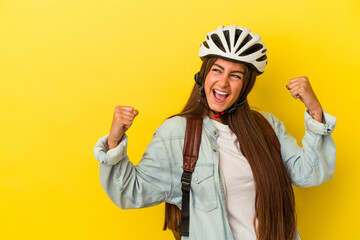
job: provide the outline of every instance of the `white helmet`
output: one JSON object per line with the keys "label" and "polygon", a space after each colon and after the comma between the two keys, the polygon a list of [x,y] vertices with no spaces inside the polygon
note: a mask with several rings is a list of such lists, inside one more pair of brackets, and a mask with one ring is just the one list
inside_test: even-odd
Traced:
{"label": "white helmet", "polygon": [[219,26],[218,29],[211,32],[206,35],[206,40],[200,45],[199,55],[202,59],[203,57],[218,56],[223,57],[228,59],[246,63],[254,67],[258,71],[258,75],[264,72],[267,62],[267,57],[266,55],[267,49],[263,42],[259,40],[262,38],[259,34],[255,35],[247,28],[243,28],[235,25],[232,25],[227,27]]}

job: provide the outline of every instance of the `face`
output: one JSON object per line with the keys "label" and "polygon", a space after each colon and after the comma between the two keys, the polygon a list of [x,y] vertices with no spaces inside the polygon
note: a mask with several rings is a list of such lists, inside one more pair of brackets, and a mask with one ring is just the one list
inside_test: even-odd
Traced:
{"label": "face", "polygon": [[246,67],[244,64],[238,63],[233,62],[218,58],[213,65],[210,70],[206,77],[204,89],[206,94],[207,101],[209,105],[210,109],[215,110],[213,111],[221,112],[225,110],[235,103],[239,96],[244,83],[245,71]]}

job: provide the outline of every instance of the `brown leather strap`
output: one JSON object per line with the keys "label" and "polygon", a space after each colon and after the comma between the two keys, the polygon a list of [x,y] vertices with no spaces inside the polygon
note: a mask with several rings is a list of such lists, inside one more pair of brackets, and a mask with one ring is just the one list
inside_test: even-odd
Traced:
{"label": "brown leather strap", "polygon": [[[183,152],[183,171],[182,181],[188,179],[188,186],[185,188],[182,182],[182,190],[188,187],[188,191],[183,192],[182,207],[183,211],[185,208],[185,214],[175,205],[166,203],[165,208],[165,218],[163,231],[167,229],[168,227],[172,231],[176,240],[178,240],[181,238],[180,233],[183,235],[189,235],[189,194],[191,178],[191,174],[194,170],[198,156],[199,149],[201,140],[202,128],[203,119],[193,119],[187,118],[187,123],[185,133],[184,145]],[[188,177],[184,177],[184,174],[189,175]]]}
{"label": "brown leather strap", "polygon": [[[191,119],[187,118],[187,125],[185,135],[183,154],[183,167],[184,171],[193,172],[197,161],[201,137],[202,127],[202,119]],[[181,212],[176,205],[166,203],[165,214],[164,230],[168,228],[173,231],[174,236],[176,240],[180,239],[181,237],[179,233],[180,227]],[[281,156],[281,148],[280,143],[277,137],[275,132],[269,122],[260,114],[260,113],[256,114],[265,128],[270,138],[272,143],[276,149]],[[189,224],[189,220],[187,218],[187,225]]]}
{"label": "brown leather strap", "polygon": [[183,169],[184,171],[193,172],[195,167],[198,156],[201,139],[202,128],[202,124],[203,120],[199,119],[187,118],[187,124],[184,143],[183,154]]}
{"label": "brown leather strap", "polygon": [[181,215],[180,236],[189,236],[190,200],[190,195],[192,172],[193,172],[198,158],[201,139],[202,129],[202,119],[196,119],[188,118],[184,142],[183,157],[183,172],[181,180],[182,186],[182,206]]}

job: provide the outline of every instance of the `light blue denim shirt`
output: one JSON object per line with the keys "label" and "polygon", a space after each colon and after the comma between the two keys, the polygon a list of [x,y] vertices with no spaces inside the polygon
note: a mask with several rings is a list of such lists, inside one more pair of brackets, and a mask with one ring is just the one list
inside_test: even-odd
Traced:
{"label": "light blue denim shirt", "polygon": [[[127,155],[127,136],[125,135],[117,147],[110,150],[107,144],[108,135],[99,139],[94,148],[95,157],[100,163],[100,183],[111,200],[122,209],[150,207],[165,202],[177,205],[181,210],[181,201],[182,197],[181,184],[183,157],[183,148],[186,124],[186,119],[182,117],[174,117],[164,121],[162,125],[156,130],[151,141],[137,166],[132,164]],[[216,140],[219,134],[207,116],[203,121],[203,128],[198,160],[194,171],[192,175],[190,197],[190,232],[189,237],[182,237],[183,240],[197,240],[201,239],[214,240],[234,240],[227,217],[225,182],[220,169],[218,147]],[[335,168],[336,150],[331,134],[336,124],[336,118],[323,111],[323,123],[316,121],[305,110],[305,135],[302,140],[303,148],[299,147],[296,141],[286,130],[283,123],[270,113],[260,112],[269,122],[275,131],[281,145],[281,154],[289,175],[293,184],[300,187],[309,187],[318,185],[332,178]],[[298,233],[295,239],[300,239]]]}

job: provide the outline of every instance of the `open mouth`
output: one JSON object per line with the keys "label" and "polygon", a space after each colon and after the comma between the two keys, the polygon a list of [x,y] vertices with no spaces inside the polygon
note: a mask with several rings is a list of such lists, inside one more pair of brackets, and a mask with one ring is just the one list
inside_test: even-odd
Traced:
{"label": "open mouth", "polygon": [[221,102],[225,101],[226,99],[229,95],[229,93],[218,91],[220,90],[213,89],[213,94],[215,99]]}

